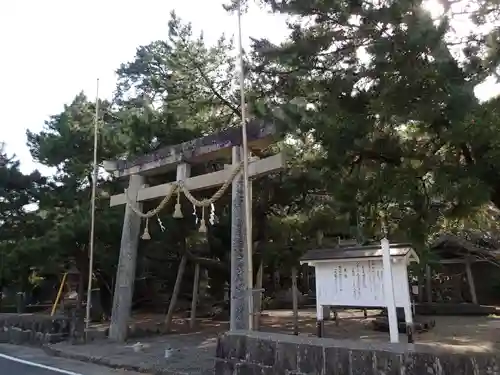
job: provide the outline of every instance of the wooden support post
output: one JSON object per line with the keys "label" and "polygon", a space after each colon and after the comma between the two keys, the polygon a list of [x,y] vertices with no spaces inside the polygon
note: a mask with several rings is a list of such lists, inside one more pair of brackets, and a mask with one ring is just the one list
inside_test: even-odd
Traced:
{"label": "wooden support post", "polygon": [[52,307],[50,316],[54,316],[62,294],[64,290],[66,283],[67,273],[66,271],[63,275],[62,280],[60,284],[56,298]]}
{"label": "wooden support post", "polygon": [[428,265],[426,265],[426,276],[425,274],[426,288],[427,302],[430,303],[432,302],[432,271],[430,266]]}
{"label": "wooden support post", "polygon": [[422,276],[419,276],[418,279],[418,286],[417,284],[418,289],[417,294],[417,299],[419,303],[424,302],[424,288],[425,290],[424,283],[425,282],[424,279],[426,279]]}
{"label": "wooden support post", "polygon": [[200,267],[199,263],[195,263],[195,269],[193,285],[192,299],[190,317],[190,327],[192,330],[195,326],[196,316],[196,312],[198,297],[199,281],[200,271]]}
{"label": "wooden support post", "polygon": [[[414,327],[413,314],[412,305],[411,292],[409,283],[405,281],[401,287],[405,296],[404,306],[403,307],[406,326],[406,331],[407,335],[408,343],[414,343],[414,335],[413,337]],[[408,275],[405,267],[405,272],[406,274],[404,279],[408,281]],[[398,324],[398,333],[399,331],[399,322]]]}
{"label": "wooden support post", "polygon": [[475,284],[471,268],[471,264],[470,260],[467,260],[465,264],[467,278],[469,286],[473,304],[478,304],[477,296],[475,286]]}
{"label": "wooden support post", "polygon": [[316,308],[316,313],[317,323],[316,321],[317,335],[319,337],[323,337],[324,335],[324,329],[323,310],[323,306],[317,303]]}
{"label": "wooden support post", "polygon": [[281,277],[279,269],[275,270],[274,269],[273,276],[273,286],[275,291],[280,290],[281,286]]}
{"label": "wooden support post", "polygon": [[165,330],[167,333],[170,329],[174,311],[177,300],[180,290],[183,275],[185,270],[187,259],[186,255],[184,254],[181,259],[172,295],[169,305],[168,311],[165,320]]}
{"label": "wooden support post", "polygon": [[[326,321],[331,319],[332,317],[332,310],[331,306],[324,306],[322,307],[323,311],[323,320]],[[334,320],[336,315],[334,310]]]}
{"label": "wooden support post", "polygon": [[298,299],[297,292],[298,294],[297,283],[297,269],[296,267],[292,267],[292,272],[291,276],[292,280],[292,293],[293,315],[293,331],[294,335],[298,335],[299,334],[299,330],[298,305]]}
{"label": "wooden support post", "polygon": [[310,282],[309,269],[309,265],[307,264],[305,264],[301,267],[303,267],[303,292],[307,294],[309,294],[310,290]]}
{"label": "wooden support post", "polygon": [[[255,308],[254,315],[254,328],[255,330],[259,330],[260,324],[260,320],[262,308],[262,304],[263,292],[257,292],[257,300],[255,301],[254,308]],[[259,266],[257,274],[256,279],[255,289],[260,290],[262,289],[263,281],[263,273],[264,265],[263,260],[261,260]]]}

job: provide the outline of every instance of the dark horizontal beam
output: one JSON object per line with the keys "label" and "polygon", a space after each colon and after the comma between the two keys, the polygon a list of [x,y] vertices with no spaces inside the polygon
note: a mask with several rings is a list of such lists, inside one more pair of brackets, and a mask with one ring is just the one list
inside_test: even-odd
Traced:
{"label": "dark horizontal beam", "polygon": [[[231,147],[242,145],[242,134],[241,127],[232,127],[219,132],[176,145],[164,147],[156,151],[131,160],[122,160],[105,162],[105,169],[116,177],[124,177],[133,174],[140,174],[147,175],[163,173],[166,171],[174,169],[177,164],[182,163],[189,163],[193,164],[200,163],[224,157],[230,157],[231,153]],[[274,138],[276,134],[276,127],[271,123],[266,123],[256,120],[251,120],[247,126],[247,137],[249,148],[255,150],[261,150],[266,148],[274,142]]]}

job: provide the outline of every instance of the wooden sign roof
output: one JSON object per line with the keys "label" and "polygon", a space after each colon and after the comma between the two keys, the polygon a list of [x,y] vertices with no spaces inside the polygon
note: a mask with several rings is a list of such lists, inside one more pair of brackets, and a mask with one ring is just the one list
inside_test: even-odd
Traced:
{"label": "wooden sign roof", "polygon": [[[301,263],[316,262],[334,260],[350,260],[372,258],[381,258],[383,254],[380,244],[374,244],[372,245],[359,245],[351,246],[309,250],[300,260]],[[390,244],[390,253],[391,257],[408,257],[418,262],[418,257],[410,244],[406,243],[400,243],[398,244]]]}

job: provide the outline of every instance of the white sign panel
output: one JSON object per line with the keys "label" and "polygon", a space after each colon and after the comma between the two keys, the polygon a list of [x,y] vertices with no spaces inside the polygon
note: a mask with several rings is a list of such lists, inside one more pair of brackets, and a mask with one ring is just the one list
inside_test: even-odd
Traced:
{"label": "white sign panel", "polygon": [[[361,260],[356,261],[348,260],[340,260],[328,262],[319,262],[315,264],[316,282],[317,301],[318,305],[345,306],[382,307],[386,306],[383,275],[383,266],[382,259],[378,260]],[[393,281],[396,304],[399,308],[407,306],[409,288],[407,278],[406,262],[397,262],[392,264]]]}

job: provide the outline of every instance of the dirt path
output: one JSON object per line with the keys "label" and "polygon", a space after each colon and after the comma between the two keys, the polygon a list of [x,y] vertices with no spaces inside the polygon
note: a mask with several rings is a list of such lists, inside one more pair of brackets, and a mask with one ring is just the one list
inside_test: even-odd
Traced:
{"label": "dirt path", "polygon": [[[428,332],[416,334],[414,342],[437,346],[446,346],[451,345],[461,347],[465,350],[486,351],[500,351],[500,317],[492,316],[435,316],[425,318],[435,320],[436,326]],[[368,311],[368,319],[364,318],[362,311],[358,310],[346,310],[339,313],[339,322],[338,326],[332,321],[325,321],[325,336],[334,338],[373,341],[388,341],[388,333],[374,331],[371,323],[378,311]],[[172,326],[172,334],[202,333],[215,336],[219,333],[227,331],[229,326],[227,321],[216,321],[209,319],[198,319],[195,331],[190,330],[188,319],[176,317]],[[292,311],[288,310],[268,310],[263,312],[260,331],[288,333],[292,335],[293,329]],[[134,316],[133,325],[135,330],[161,333],[164,316],[159,314],[142,314]],[[299,311],[299,331],[301,335],[315,335],[316,331],[315,311],[311,309]],[[400,342],[406,342],[406,337],[402,334]],[[104,328],[107,325],[100,325]]]}

